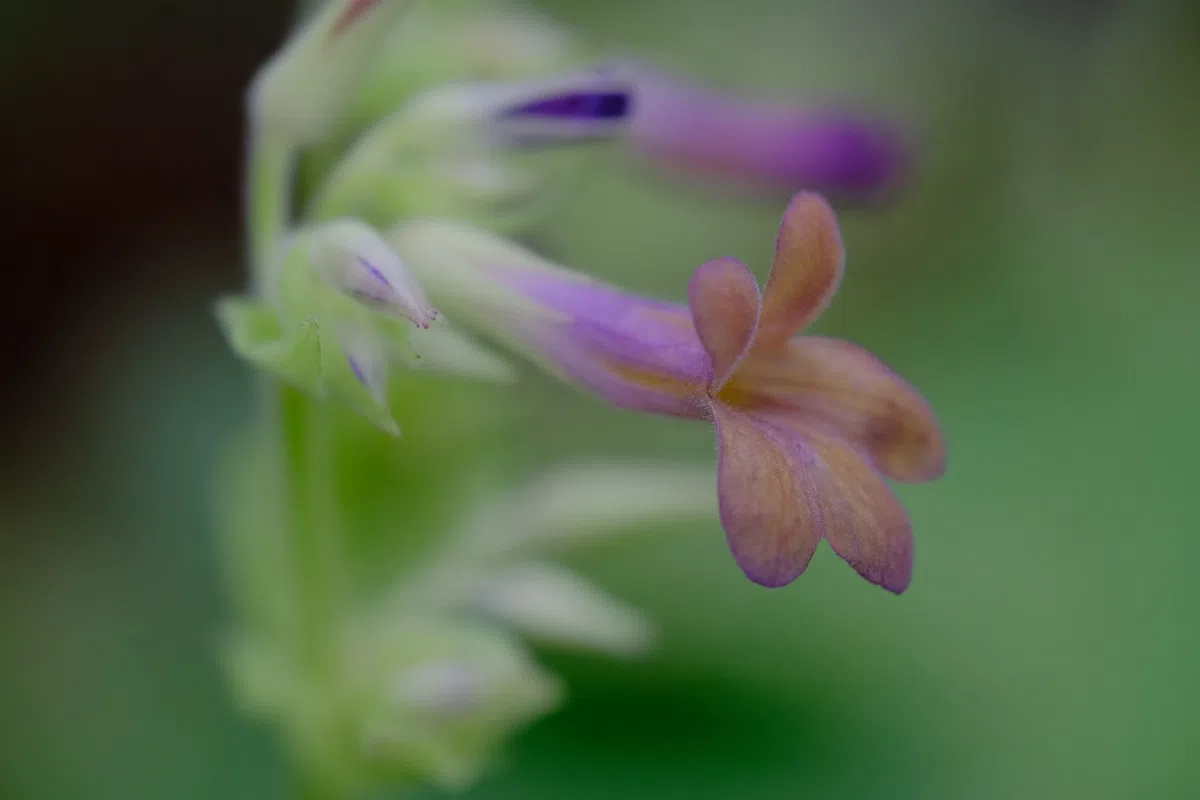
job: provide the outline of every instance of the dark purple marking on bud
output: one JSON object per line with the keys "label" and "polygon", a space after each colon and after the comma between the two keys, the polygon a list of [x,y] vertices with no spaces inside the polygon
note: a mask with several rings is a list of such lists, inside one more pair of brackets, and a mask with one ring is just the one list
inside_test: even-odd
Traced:
{"label": "dark purple marking on bud", "polygon": [[365,257],[358,255],[356,258],[359,264],[365,268],[371,275],[384,285],[391,288],[391,285],[384,273],[368,261]]}
{"label": "dark purple marking on bud", "polygon": [[361,366],[353,356],[347,354],[347,360],[350,367],[356,378],[364,385],[368,385],[368,381],[364,372]]}
{"label": "dark purple marking on bud", "polygon": [[364,257],[356,254],[356,260],[379,285],[379,289],[375,290],[368,286],[353,286],[349,288],[349,293],[354,297],[370,304],[387,304],[389,291],[392,287],[385,274]]}
{"label": "dark purple marking on bud", "polygon": [[611,91],[607,92],[577,92],[549,97],[507,109],[502,114],[503,118],[524,117],[532,117],[571,120],[594,120],[607,121],[624,119],[629,115],[631,107],[630,93],[626,91]]}

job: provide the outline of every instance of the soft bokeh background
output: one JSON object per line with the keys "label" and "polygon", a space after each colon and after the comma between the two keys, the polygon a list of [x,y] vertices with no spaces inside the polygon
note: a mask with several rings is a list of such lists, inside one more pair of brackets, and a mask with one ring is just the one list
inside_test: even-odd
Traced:
{"label": "soft bokeh background", "polygon": [[[1182,0],[805,1],[547,0],[540,5],[617,53],[644,55],[717,84],[773,97],[854,100],[898,117],[920,133],[918,180],[896,208],[843,215],[849,258],[845,287],[820,329],[865,343],[919,385],[942,415],[952,460],[944,481],[899,489],[915,520],[919,556],[914,587],[899,599],[864,584],[825,548],[802,581],[770,593],[742,579],[714,522],[593,547],[575,559],[604,586],[650,612],[663,626],[660,655],[639,664],[543,653],[571,684],[571,704],[523,734],[470,798],[1200,797],[1200,600],[1195,448],[1200,442],[1200,191],[1200,5]],[[6,299],[0,348],[5,364],[0,471],[0,796],[7,798],[281,798],[285,782],[270,733],[231,711],[213,651],[225,616],[213,542],[212,483],[220,446],[250,415],[250,376],[224,349],[209,313],[210,298],[241,280],[237,219],[241,86],[284,33],[288,3],[6,2],[0,10],[0,77],[4,90]],[[679,297],[691,268],[714,255],[740,256],[763,278],[782,203],[748,204],[648,181],[617,157],[605,159],[543,228],[538,243],[577,266],[653,293]],[[515,474],[556,457],[608,455],[711,460],[712,438],[699,426],[618,412],[535,375],[521,390],[499,395],[517,416],[504,447]]]}

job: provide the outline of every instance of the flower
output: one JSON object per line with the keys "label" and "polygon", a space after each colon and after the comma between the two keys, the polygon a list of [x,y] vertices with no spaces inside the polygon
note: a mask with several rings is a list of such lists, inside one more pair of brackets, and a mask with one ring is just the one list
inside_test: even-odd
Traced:
{"label": "flower", "polygon": [[661,76],[648,70],[633,70],[630,77],[636,87],[636,105],[629,133],[635,149],[669,166],[753,186],[786,190],[811,189],[848,202],[874,201],[886,196],[902,180],[909,159],[899,135],[892,127],[859,114],[830,110],[804,110],[725,96]]}
{"label": "flower", "polygon": [[919,393],[864,349],[847,341],[814,336],[793,336],[816,320],[837,288],[843,269],[843,249],[833,211],[821,196],[803,192],[794,198],[783,217],[770,277],[763,295],[747,267],[732,258],[717,259],[698,267],[689,285],[687,307],[633,295],[549,264],[495,237],[450,223],[411,223],[388,236],[438,305],[458,305],[460,319],[473,321],[532,355],[567,378],[625,408],[714,422],[718,443],[718,494],[721,520],[736,562],[750,579],[769,588],[788,584],[805,570],[822,538],[865,579],[898,594],[909,586],[912,566],[912,531],[906,514],[884,478],[923,483],[944,472],[944,442],[935,416]]}

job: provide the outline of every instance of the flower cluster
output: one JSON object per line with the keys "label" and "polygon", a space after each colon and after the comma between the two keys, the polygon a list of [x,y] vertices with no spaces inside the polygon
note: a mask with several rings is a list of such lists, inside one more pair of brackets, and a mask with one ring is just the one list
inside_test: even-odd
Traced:
{"label": "flower cluster", "polygon": [[734,557],[750,579],[767,587],[788,584],[804,571],[822,537],[866,579],[897,593],[908,587],[912,563],[912,536],[906,515],[882,476],[916,483],[938,477],[944,469],[944,447],[938,423],[920,395],[868,352],[847,341],[797,335],[823,311],[838,286],[843,267],[843,249],[832,210],[818,195],[801,193],[784,214],[767,290],[762,294],[747,267],[733,259],[717,259],[698,267],[688,288],[688,306],[639,297],[560,268],[498,238],[448,222],[419,221],[396,227],[389,238],[429,289],[467,320],[493,333],[572,380],[624,408],[714,422],[719,450],[718,489],[722,519]]}
{"label": "flower cluster", "polygon": [[[845,202],[875,201],[895,188],[907,161],[892,128],[852,115],[797,111],[690,88],[633,64],[582,65],[569,33],[541,18],[486,4],[421,4],[407,0],[328,0],[259,72],[249,92],[248,234],[251,246],[251,292],[220,301],[217,313],[233,350],[268,377],[262,422],[233,455],[225,498],[228,565],[239,618],[225,652],[234,687],[245,708],[278,725],[298,772],[315,795],[337,795],[383,780],[463,786],[477,775],[500,740],[556,704],[562,687],[529,656],[524,637],[625,655],[643,651],[652,635],[642,615],[549,560],[551,548],[596,531],[719,514],[737,565],[757,584],[780,587],[802,574],[822,538],[867,580],[901,593],[911,577],[912,529],[885,480],[932,480],[944,467],[938,424],[919,394],[867,353],[849,342],[797,335],[819,315],[838,285],[844,256],[833,212],[818,193],[800,192],[786,212],[765,293],[741,263],[725,258],[698,268],[682,305],[638,297],[546,261],[502,237],[530,226],[598,144],[625,143],[629,152],[676,170],[776,190],[815,190]],[[396,423],[398,398],[424,381],[415,371],[396,381],[396,368],[441,371],[492,382],[516,380],[512,366],[459,328],[470,328],[623,408],[709,421],[715,425],[720,456],[715,496],[707,472],[680,466],[621,465],[557,470],[530,486],[496,493],[467,480],[398,507],[390,488],[369,502],[391,531],[429,542],[384,579],[362,587],[347,546],[367,524],[347,497],[360,477],[386,487],[379,465],[433,458]],[[417,514],[419,505],[456,513]]]}

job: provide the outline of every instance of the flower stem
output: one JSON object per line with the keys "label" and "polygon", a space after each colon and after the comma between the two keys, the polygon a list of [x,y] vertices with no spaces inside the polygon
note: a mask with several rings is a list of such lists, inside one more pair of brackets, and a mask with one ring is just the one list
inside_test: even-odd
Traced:
{"label": "flower stem", "polygon": [[336,645],[337,625],[343,595],[341,537],[334,482],[332,438],[326,411],[299,389],[277,386],[280,415],[281,457],[292,562],[293,580],[299,624],[299,650],[316,680],[329,680]]}
{"label": "flower stem", "polygon": [[[300,390],[267,379],[263,387],[263,416],[275,442],[281,528],[285,533],[283,569],[288,571],[294,625],[288,633],[298,662],[314,686],[336,682],[338,625],[344,597],[343,564],[334,468],[333,434],[327,409]],[[291,144],[260,128],[251,133],[246,191],[247,220],[253,292],[261,296],[269,292],[273,257],[290,225],[296,150]],[[303,764],[297,764],[294,779],[296,796],[308,800],[335,800],[342,795]]]}

